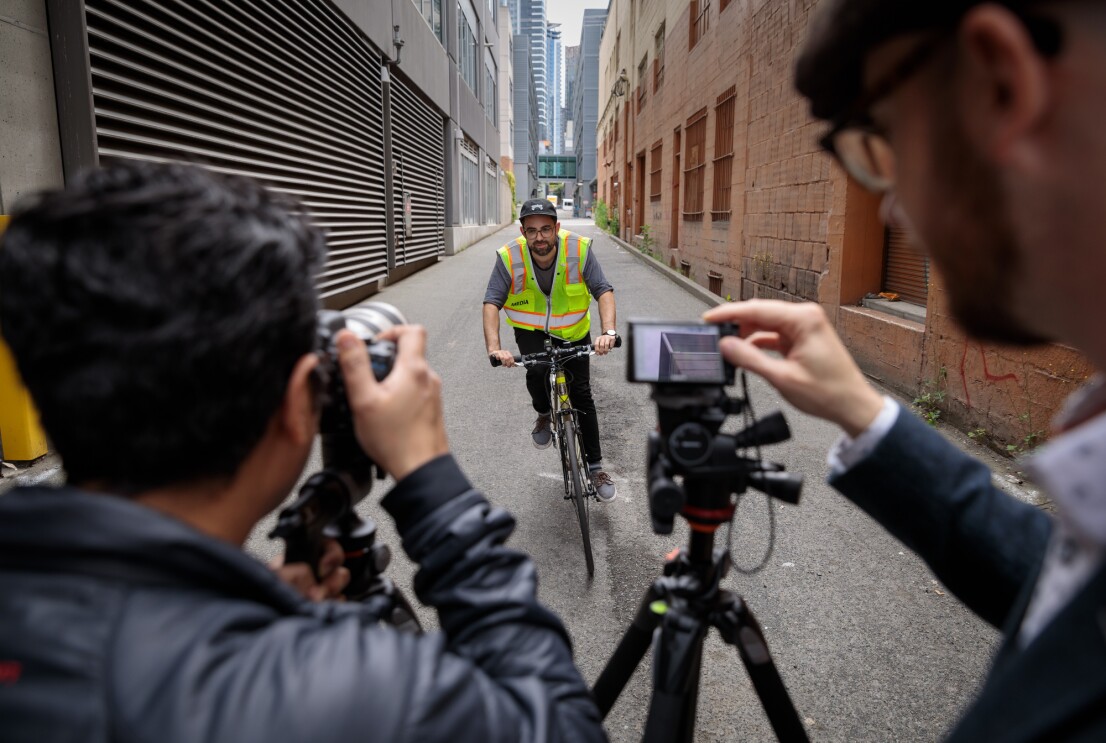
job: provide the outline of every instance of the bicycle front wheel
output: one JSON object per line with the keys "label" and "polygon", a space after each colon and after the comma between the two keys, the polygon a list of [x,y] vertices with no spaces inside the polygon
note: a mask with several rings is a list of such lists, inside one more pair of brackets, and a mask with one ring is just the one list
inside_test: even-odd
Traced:
{"label": "bicycle front wheel", "polygon": [[594,564],[590,533],[588,494],[586,484],[586,472],[577,430],[574,423],[570,422],[564,427],[565,439],[565,445],[569,464],[571,484],[571,498],[575,507],[581,531],[588,578],[592,577],[594,572]]}

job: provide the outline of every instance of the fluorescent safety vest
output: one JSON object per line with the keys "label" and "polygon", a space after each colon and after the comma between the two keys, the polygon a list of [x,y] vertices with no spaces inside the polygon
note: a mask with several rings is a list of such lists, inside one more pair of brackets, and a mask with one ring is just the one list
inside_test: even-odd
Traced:
{"label": "fluorescent safety vest", "polygon": [[583,270],[590,244],[589,240],[562,229],[558,236],[559,242],[558,261],[549,298],[538,287],[526,242],[522,236],[499,249],[498,253],[511,278],[511,285],[504,309],[509,326],[526,330],[540,330],[567,341],[576,341],[586,336],[590,328],[590,310],[591,297],[583,278]]}

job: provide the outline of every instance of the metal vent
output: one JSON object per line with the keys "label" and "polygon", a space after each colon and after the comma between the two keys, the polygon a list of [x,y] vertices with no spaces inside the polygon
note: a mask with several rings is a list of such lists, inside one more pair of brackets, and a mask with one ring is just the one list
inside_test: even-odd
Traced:
{"label": "metal vent", "polygon": [[[444,189],[444,118],[417,95],[409,84],[397,75],[393,75],[391,90],[392,155],[395,173],[394,181],[397,234],[396,239],[396,266],[412,263],[444,253],[445,206]],[[404,220],[404,192],[411,194],[412,234],[408,237],[402,227]]]}
{"label": "metal vent", "polygon": [[218,171],[253,177],[300,200],[315,223],[326,230],[330,256],[318,283],[322,298],[355,292],[387,275],[381,59],[358,30],[323,0],[86,0],[86,11],[99,157],[102,162],[118,158],[194,162]]}

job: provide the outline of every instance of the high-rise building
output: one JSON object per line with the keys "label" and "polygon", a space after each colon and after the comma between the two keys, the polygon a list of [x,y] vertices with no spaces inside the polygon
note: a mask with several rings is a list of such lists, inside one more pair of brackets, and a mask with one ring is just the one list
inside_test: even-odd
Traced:
{"label": "high-rise building", "polygon": [[516,181],[516,199],[520,202],[538,195],[540,187],[538,165],[540,123],[538,116],[538,101],[528,37],[520,33],[513,38],[514,53],[513,66],[514,81],[513,96],[514,124],[514,153],[513,170]]}
{"label": "high-rise building", "polygon": [[607,12],[603,9],[588,9],[584,11],[580,44],[576,49],[574,70],[572,74],[572,98],[566,102],[572,111],[574,152],[576,156],[577,182],[575,186],[575,198],[582,216],[593,208],[596,194],[594,182],[597,175],[597,130],[599,114],[599,65],[600,49]]}
{"label": "high-rise building", "polygon": [[547,127],[543,134],[543,139],[548,140],[551,154],[563,154],[564,147],[563,100],[563,50],[562,33],[558,24],[547,24],[547,91],[548,99],[546,107],[547,113]]}
{"label": "high-rise building", "polygon": [[[539,138],[545,139],[549,124],[549,111],[547,44],[546,0],[511,0],[512,23],[514,32],[527,38],[523,46],[528,49],[533,76],[533,85],[538,107],[537,119]],[[526,79],[521,76],[517,79]]]}

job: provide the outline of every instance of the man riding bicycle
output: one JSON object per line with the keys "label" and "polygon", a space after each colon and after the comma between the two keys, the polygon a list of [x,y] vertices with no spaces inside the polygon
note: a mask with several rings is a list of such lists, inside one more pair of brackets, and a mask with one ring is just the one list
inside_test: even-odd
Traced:
{"label": "man riding bicycle", "polygon": [[[560,347],[592,345],[590,330],[590,304],[593,297],[597,300],[603,333],[594,342],[595,353],[605,356],[614,346],[616,338],[616,313],[613,286],[607,280],[591,247],[591,239],[560,229],[556,208],[547,199],[530,199],[520,209],[521,237],[501,247],[484,297],[483,322],[487,353],[507,367],[515,366],[512,352],[501,349],[499,330],[499,310],[505,310],[508,325],[513,328],[520,355],[544,352],[547,338]],[[610,476],[603,471],[598,419],[591,391],[589,358],[584,356],[566,363],[573,407],[580,412],[580,428],[591,477],[601,503],[614,499],[617,490]],[[543,449],[552,445],[551,406],[543,368],[529,367],[525,381],[538,417],[531,435],[535,447]]]}

